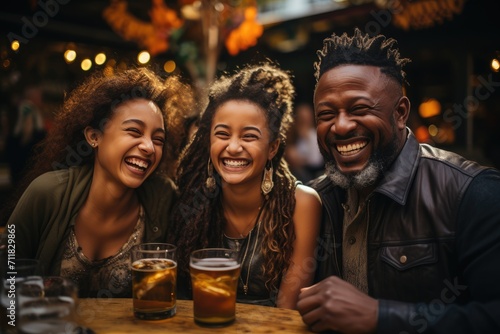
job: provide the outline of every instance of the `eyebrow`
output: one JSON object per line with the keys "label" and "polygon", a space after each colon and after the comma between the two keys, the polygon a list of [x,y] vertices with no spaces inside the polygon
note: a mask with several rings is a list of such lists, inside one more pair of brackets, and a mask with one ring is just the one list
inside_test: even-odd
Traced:
{"label": "eyebrow", "polygon": [[[122,125],[126,125],[130,123],[134,123],[140,125],[140,126],[145,127],[146,125],[142,120],[138,119],[128,119],[124,121],[123,120]],[[165,134],[167,132],[162,128],[158,128],[153,131],[154,132],[161,132]]]}
{"label": "eyebrow", "polygon": [[[247,130],[253,130],[257,132],[262,135],[262,134],[261,130],[257,127],[253,126],[246,126],[242,129]],[[215,130],[220,127],[225,129],[229,129],[229,126],[224,124],[218,124],[214,127],[214,131]]]}

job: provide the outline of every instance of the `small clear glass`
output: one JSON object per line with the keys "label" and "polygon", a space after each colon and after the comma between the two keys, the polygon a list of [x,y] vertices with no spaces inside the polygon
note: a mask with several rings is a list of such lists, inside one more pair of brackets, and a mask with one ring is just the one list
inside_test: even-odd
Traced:
{"label": "small clear glass", "polygon": [[66,278],[57,276],[51,276],[43,277],[31,276],[18,284],[17,295],[17,302],[19,306],[19,332],[27,334],[38,333],[72,333],[79,327],[74,320],[75,314],[76,304],[78,300],[78,289],[75,283]]}

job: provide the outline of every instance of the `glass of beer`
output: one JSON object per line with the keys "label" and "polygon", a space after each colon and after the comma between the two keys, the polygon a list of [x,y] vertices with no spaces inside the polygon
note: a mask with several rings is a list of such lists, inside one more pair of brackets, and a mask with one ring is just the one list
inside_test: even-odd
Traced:
{"label": "glass of beer", "polygon": [[225,326],[231,323],[235,320],[235,313],[236,295],[240,270],[240,265],[238,252],[229,249],[219,248],[207,248],[194,251],[190,257],[190,274],[192,283],[194,320],[198,325],[213,327]]}
{"label": "glass of beer", "polygon": [[177,273],[176,246],[164,243],[146,243],[134,246],[131,250],[131,262],[134,316],[140,319],[151,320],[165,319],[176,315],[176,287]]}

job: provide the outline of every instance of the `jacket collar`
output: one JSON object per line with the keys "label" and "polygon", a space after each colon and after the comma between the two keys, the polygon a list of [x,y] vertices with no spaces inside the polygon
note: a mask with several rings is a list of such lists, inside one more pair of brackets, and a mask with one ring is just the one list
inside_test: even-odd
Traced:
{"label": "jacket collar", "polygon": [[408,135],[402,150],[388,170],[384,174],[377,187],[374,191],[385,195],[403,206],[406,202],[410,188],[418,167],[419,159],[420,146],[411,130],[407,128]]}

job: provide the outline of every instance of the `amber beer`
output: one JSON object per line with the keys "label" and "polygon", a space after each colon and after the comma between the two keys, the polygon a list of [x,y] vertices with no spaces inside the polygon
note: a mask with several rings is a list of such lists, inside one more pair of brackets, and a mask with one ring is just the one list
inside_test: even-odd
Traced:
{"label": "amber beer", "polygon": [[[235,319],[236,292],[240,273],[240,264],[237,259],[237,253],[226,250],[221,253],[222,257],[210,257],[196,258],[196,252],[192,255],[190,265],[190,270],[193,292],[193,303],[194,319],[197,324],[208,326],[222,326],[232,323]],[[209,249],[197,251],[198,252],[205,252],[205,256],[218,256],[214,251],[211,254]]]}
{"label": "amber beer", "polygon": [[[132,276],[133,308],[135,317],[142,319],[163,319],[174,316],[176,312],[176,296],[177,264],[171,253],[168,257],[165,250],[161,251],[153,249],[147,250],[139,250],[136,248],[132,253],[132,261],[131,268]],[[142,248],[149,248],[142,244]],[[153,255],[159,252],[159,254]]]}

